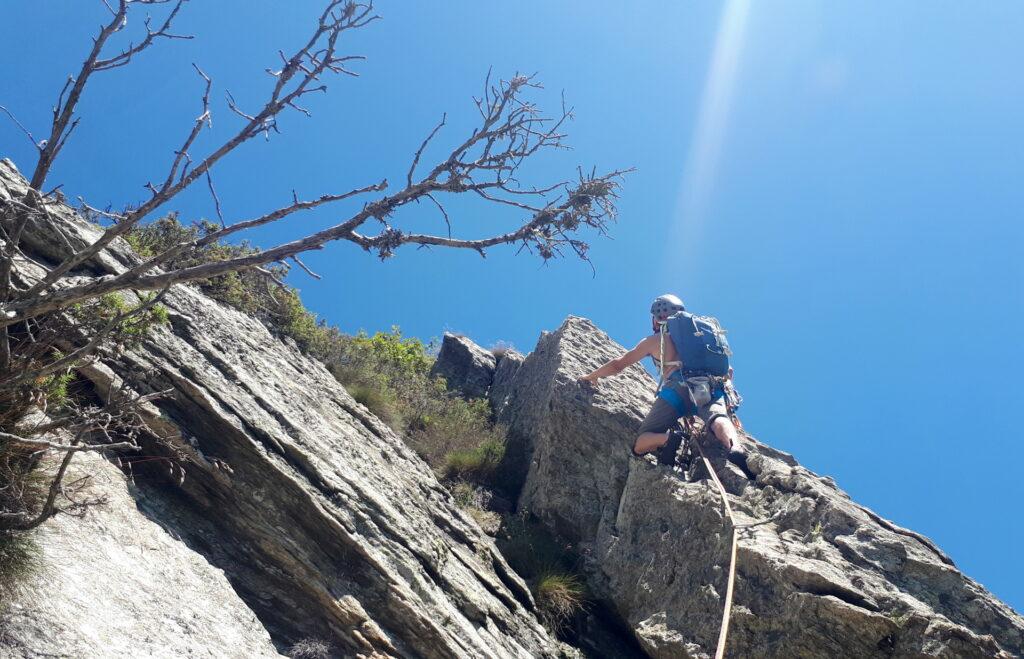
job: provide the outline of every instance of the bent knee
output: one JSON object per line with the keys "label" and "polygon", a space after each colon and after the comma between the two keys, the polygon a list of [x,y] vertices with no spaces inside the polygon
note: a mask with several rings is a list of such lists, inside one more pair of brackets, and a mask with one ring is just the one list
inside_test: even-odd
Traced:
{"label": "bent knee", "polygon": [[716,434],[723,433],[731,434],[736,432],[735,426],[727,416],[721,415],[711,420],[711,428]]}

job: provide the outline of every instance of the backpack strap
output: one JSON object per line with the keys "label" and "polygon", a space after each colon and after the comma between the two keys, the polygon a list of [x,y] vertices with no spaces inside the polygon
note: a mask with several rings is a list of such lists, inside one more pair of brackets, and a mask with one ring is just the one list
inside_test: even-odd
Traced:
{"label": "backpack strap", "polygon": [[665,370],[664,355],[665,351],[664,348],[665,338],[667,331],[667,320],[659,321],[659,347],[660,353],[658,362],[659,372],[659,379],[658,386],[661,387],[664,383],[664,368]]}

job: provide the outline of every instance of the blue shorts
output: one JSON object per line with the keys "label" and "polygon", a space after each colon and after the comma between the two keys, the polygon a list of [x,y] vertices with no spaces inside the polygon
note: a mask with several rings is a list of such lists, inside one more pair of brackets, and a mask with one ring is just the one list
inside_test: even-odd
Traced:
{"label": "blue shorts", "polygon": [[694,405],[686,385],[680,378],[671,377],[659,390],[654,404],[642,423],[639,431],[640,435],[646,432],[665,432],[671,428],[681,416],[698,416],[708,425],[718,416],[728,417],[728,411],[724,389],[719,386],[712,391],[711,400],[705,405],[698,407]]}

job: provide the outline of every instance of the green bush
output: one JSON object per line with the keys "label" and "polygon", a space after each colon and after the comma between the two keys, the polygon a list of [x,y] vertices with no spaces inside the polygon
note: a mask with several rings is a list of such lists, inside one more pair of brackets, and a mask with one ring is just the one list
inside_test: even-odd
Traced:
{"label": "green bush", "polygon": [[[39,510],[47,494],[49,483],[47,475],[37,468],[40,462],[39,456],[26,449],[14,449],[9,442],[0,440],[0,512],[11,514],[23,513],[34,514]],[[0,609],[19,583],[32,573],[36,566],[37,547],[30,533],[14,531],[0,527]]]}
{"label": "green bush", "polygon": [[378,387],[368,384],[361,384],[357,383],[348,387],[349,392],[355,400],[365,406],[384,423],[393,428],[400,428],[403,424],[403,420],[398,403],[391,391],[383,387]]}
{"label": "green bush", "polygon": [[466,400],[448,391],[443,379],[429,377],[429,371],[433,361],[430,352],[432,346],[414,338],[405,338],[396,326],[389,332],[379,332],[371,336],[363,332],[351,337],[339,336],[327,360],[328,368],[359,402],[364,404],[406,439],[411,447],[445,478],[483,483],[489,482],[504,455],[505,429],[492,423],[489,403],[485,400]]}
{"label": "green bush", "polygon": [[451,485],[450,490],[457,506],[463,509],[481,508],[479,492],[471,483],[460,481]]}
{"label": "green bush", "polygon": [[[293,338],[304,350],[311,351],[321,339],[317,318],[304,308],[294,289],[281,286],[259,271],[249,268],[199,281],[195,283],[206,295],[259,319],[275,333]],[[204,220],[187,227],[179,222],[176,214],[172,213],[151,223],[135,226],[124,237],[142,259],[154,257],[179,244],[197,241],[220,229],[220,225]],[[165,263],[170,268],[190,267],[204,263],[222,261],[257,253],[257,249],[244,240],[238,245],[218,242],[186,251]],[[264,266],[278,280],[287,274],[287,268],[280,265]]]}
{"label": "green bush", "polygon": [[443,473],[445,478],[456,480],[464,480],[482,483],[490,481],[500,464],[505,452],[505,442],[495,438],[487,438],[479,445],[473,448],[453,451],[445,456]]}
{"label": "green bush", "polygon": [[153,301],[155,293],[141,293],[137,304],[129,304],[122,293],[109,293],[96,298],[72,305],[69,310],[76,327],[80,331],[90,335],[105,328],[120,315],[124,315],[139,310],[137,314],[120,321],[113,329],[110,340],[113,344],[123,346],[135,346],[145,337],[154,326],[169,323],[169,315],[167,309],[158,303],[143,311],[139,308]]}

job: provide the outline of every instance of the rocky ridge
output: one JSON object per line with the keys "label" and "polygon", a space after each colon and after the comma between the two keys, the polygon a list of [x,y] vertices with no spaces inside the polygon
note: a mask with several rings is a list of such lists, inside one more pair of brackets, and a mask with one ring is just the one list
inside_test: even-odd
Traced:
{"label": "rocky ridge", "polygon": [[[570,316],[557,331],[543,334],[534,351],[502,379],[496,408],[500,420],[510,426],[510,449],[526,476],[517,507],[536,516],[556,536],[579,551],[591,592],[615,612],[651,657],[709,657],[715,652],[729,558],[730,530],[718,494],[700,468],[688,473],[630,457],[629,447],[654,394],[654,382],[638,365],[592,388],[576,379],[625,350],[587,320]],[[749,467],[757,479],[751,482],[731,463],[717,464],[740,524],[757,524],[741,531],[735,596],[727,656],[790,657],[988,657],[1024,655],[1024,618],[965,575],[929,539],[892,523],[852,501],[831,479],[811,473],[792,457],[750,437]]]}

